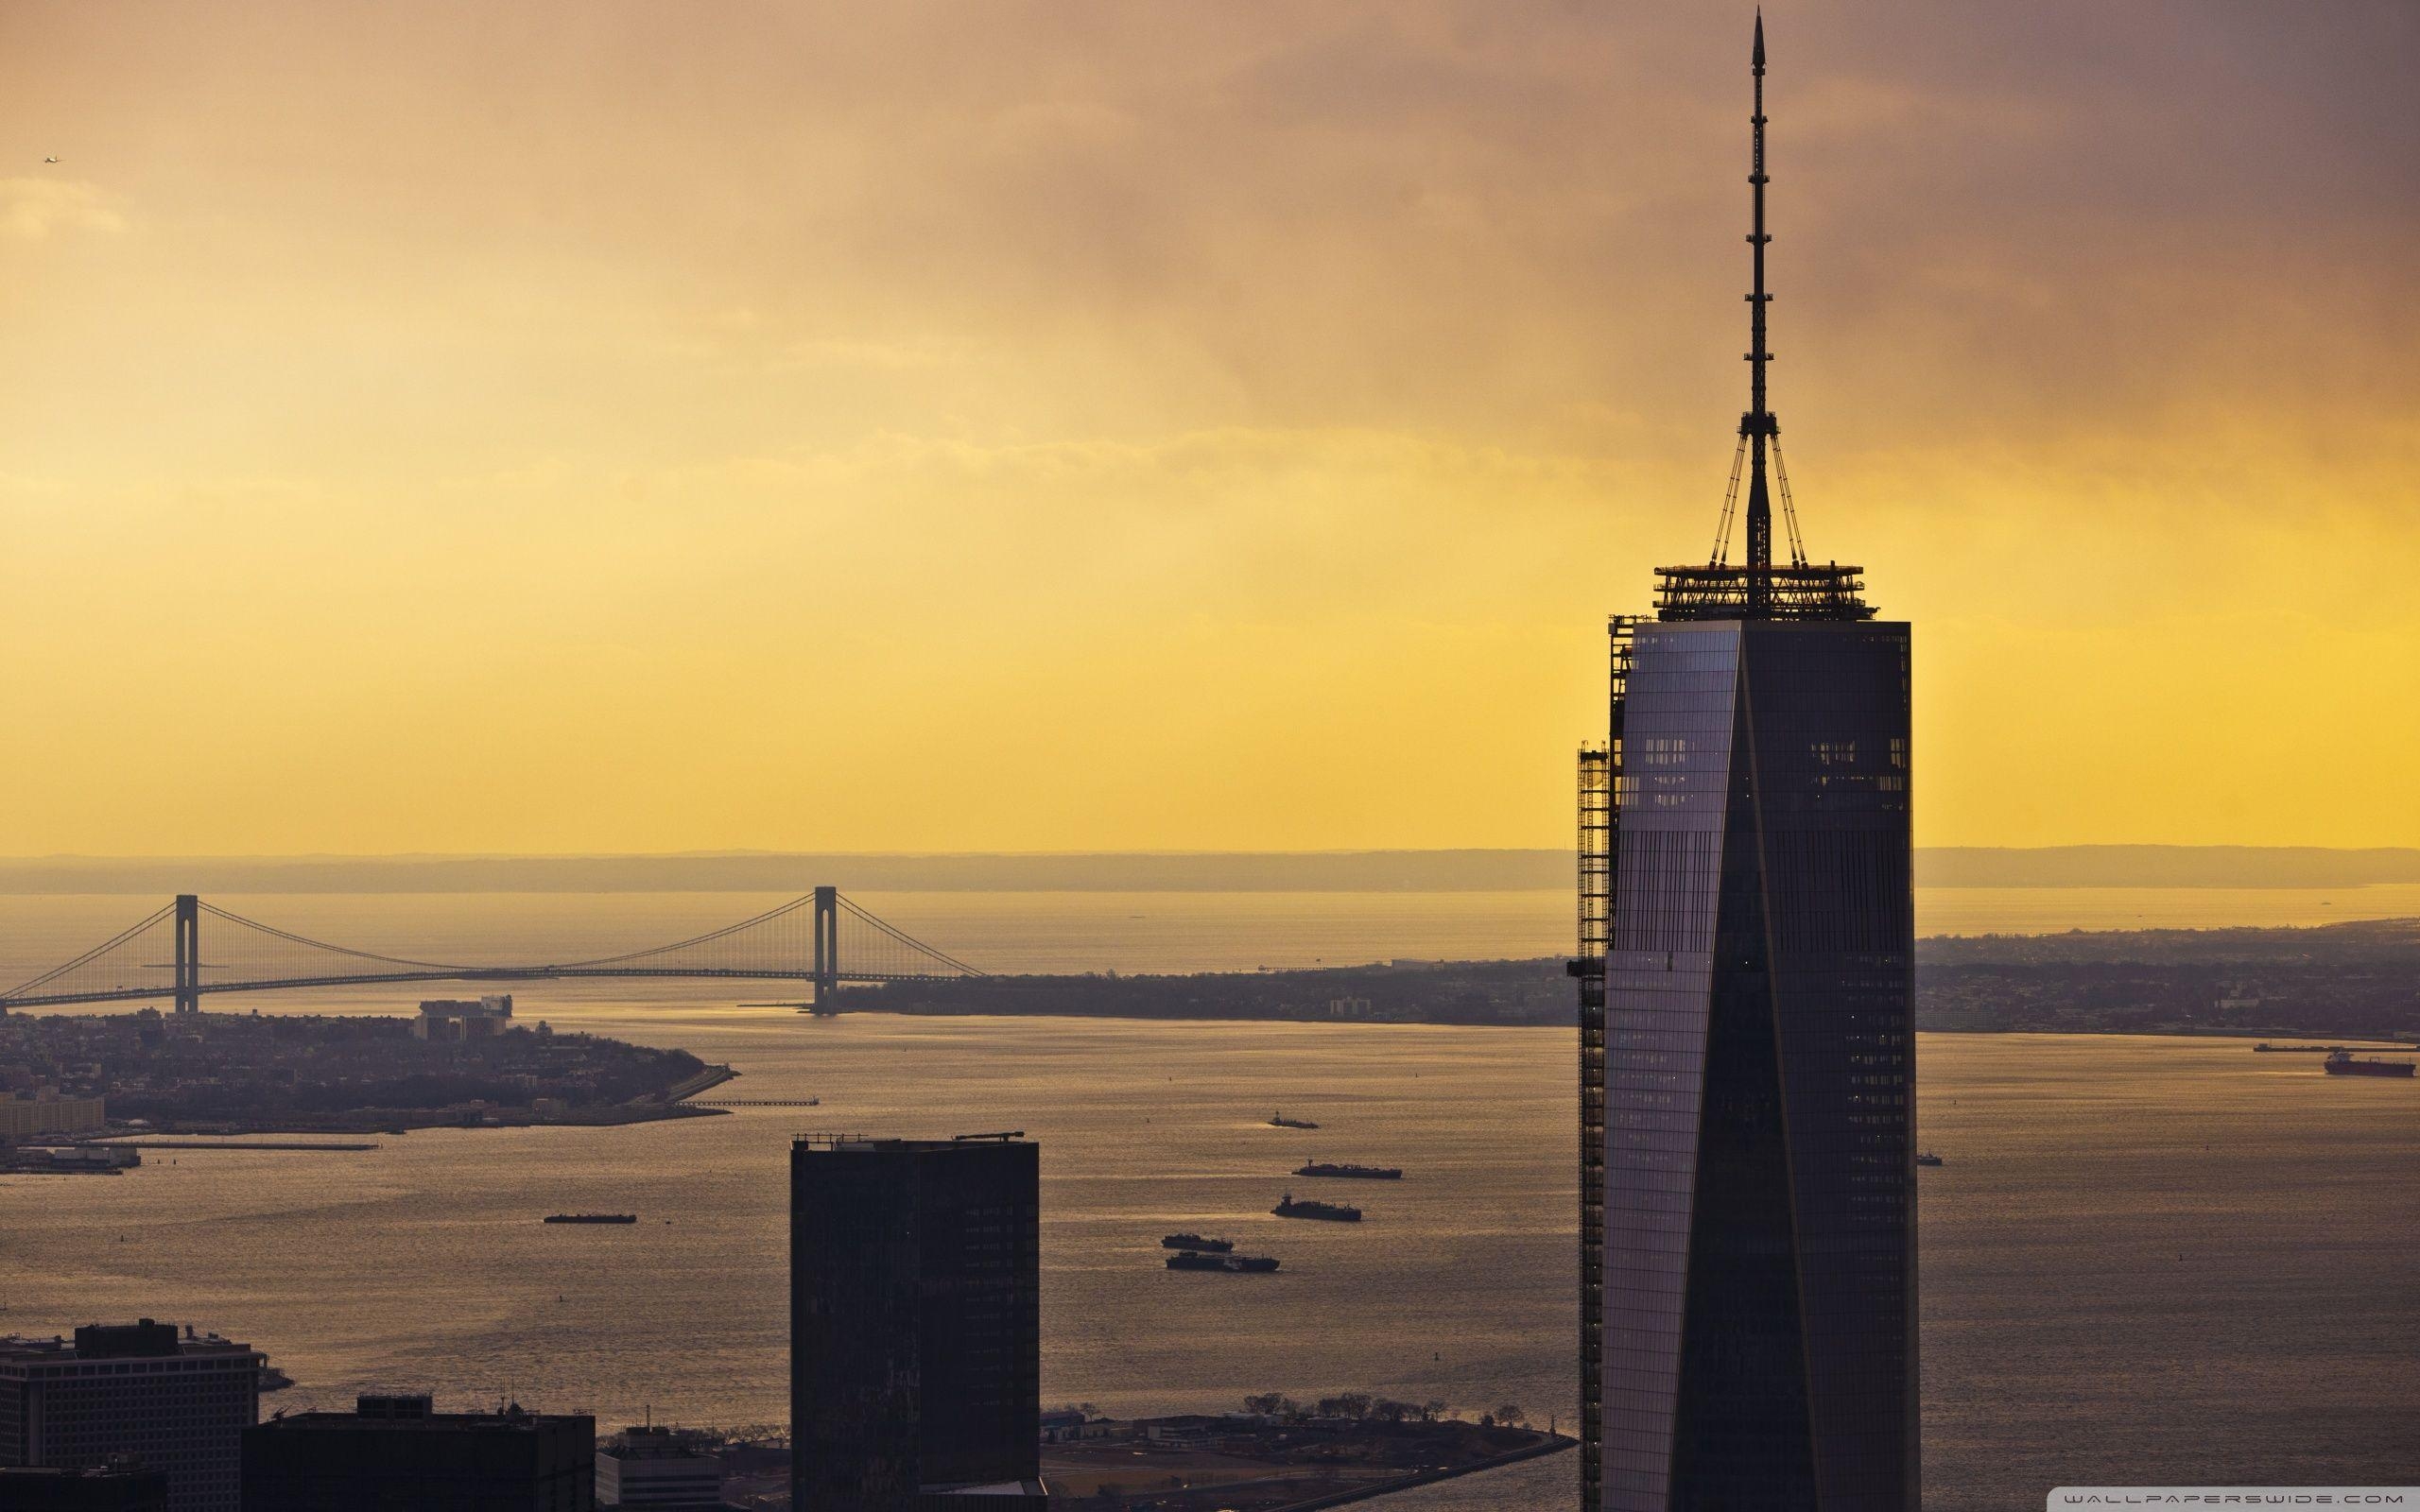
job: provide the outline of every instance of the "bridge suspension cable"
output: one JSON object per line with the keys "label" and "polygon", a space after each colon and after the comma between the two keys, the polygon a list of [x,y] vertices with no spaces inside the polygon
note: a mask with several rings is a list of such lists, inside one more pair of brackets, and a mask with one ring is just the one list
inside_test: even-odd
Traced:
{"label": "bridge suspension cable", "polygon": [[0,998],[0,1003],[39,993],[44,988],[107,990],[112,987],[131,987],[141,989],[157,989],[162,979],[128,982],[120,973],[130,969],[139,971],[158,968],[130,959],[136,953],[129,952],[129,959],[122,963],[114,959],[118,953],[143,941],[147,933],[174,919],[175,905],[172,902],[98,945],[67,961],[26,981]]}
{"label": "bridge suspension cable", "polygon": [[458,963],[432,962],[388,955],[320,941],[221,909],[205,901],[198,904],[200,912],[223,922],[254,931],[274,940],[299,948],[321,952],[348,958],[423,971],[474,971]]}
{"label": "bridge suspension cable", "polygon": [[684,951],[723,943],[746,931],[777,923],[804,909],[812,909],[813,894],[806,894],[747,919],[674,943],[587,960],[562,963],[560,971],[587,971],[621,965],[634,965]]}
{"label": "bridge suspension cable", "polygon": [[918,956],[945,965],[959,974],[980,977],[988,974],[906,933],[861,908],[842,894],[836,901],[840,911],[869,926],[909,953],[911,958]]}
{"label": "bridge suspension cable", "polygon": [[1,995],[0,1009],[174,996],[181,1008],[195,1007],[199,994],[406,981],[546,979],[563,977],[716,977],[809,980],[821,990],[843,983],[983,976],[982,971],[907,933],[826,886],[744,919],[672,943],[600,956],[529,964],[471,964],[423,959],[329,943],[246,917],[188,895],[154,912],[94,948]]}

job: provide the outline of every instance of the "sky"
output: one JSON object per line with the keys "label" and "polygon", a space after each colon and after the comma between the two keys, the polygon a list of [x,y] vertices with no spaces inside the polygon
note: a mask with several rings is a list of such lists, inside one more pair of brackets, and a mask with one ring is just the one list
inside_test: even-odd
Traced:
{"label": "sky", "polygon": [[[1605,614],[1646,607],[1652,566],[1706,556],[1745,392],[1747,10],[1699,4],[990,0],[983,4],[10,3],[0,17],[0,854],[445,851],[1284,850],[1568,844],[1574,747],[1601,731]],[[2392,4],[1778,2],[1769,7],[1773,394],[1810,554],[1864,565],[1873,601],[1914,625],[1918,844],[2420,844],[2420,438],[2412,246],[2420,198],[2420,9]]]}

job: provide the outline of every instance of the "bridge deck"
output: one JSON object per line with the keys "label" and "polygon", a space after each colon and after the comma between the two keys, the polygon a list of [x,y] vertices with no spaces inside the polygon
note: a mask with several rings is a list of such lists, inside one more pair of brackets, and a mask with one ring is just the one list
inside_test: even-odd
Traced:
{"label": "bridge deck", "polygon": [[[588,979],[659,979],[782,981],[825,986],[948,980],[984,973],[875,917],[830,886],[823,886],[740,922],[651,949],[544,964],[486,966],[408,958],[321,942],[229,912],[194,895],[182,895],[100,945],[0,996],[0,1011],[172,998],[180,1009],[196,1009],[202,995],[444,981],[489,983]],[[216,943],[206,957],[200,941],[206,919]],[[169,971],[174,980],[140,980],[148,972]]]}
{"label": "bridge deck", "polygon": [[[453,981],[475,982],[509,982],[583,979],[726,979],[814,982],[812,971],[745,969],[642,969],[617,970],[538,967],[500,967],[373,974],[333,975],[201,984],[190,989],[199,994],[258,992],[350,986]],[[0,1011],[46,1006],[139,1001],[175,996],[173,986],[164,985],[58,994],[0,997]],[[949,973],[886,973],[843,971],[831,976],[835,982],[856,985],[959,979]]]}

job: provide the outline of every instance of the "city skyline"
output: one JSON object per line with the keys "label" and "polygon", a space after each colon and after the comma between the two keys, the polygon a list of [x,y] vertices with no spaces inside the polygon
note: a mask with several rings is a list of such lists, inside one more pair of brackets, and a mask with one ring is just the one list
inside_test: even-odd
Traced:
{"label": "city skyline", "polygon": [[0,9],[0,1512],[1294,1512],[1348,1503],[1454,1512],[1992,1512],[2014,1503],[2409,1500],[2420,1266],[2398,1194],[2420,1152],[2420,718],[2409,234],[2420,207],[2410,0],[1933,8],[1900,0],[1609,7],[1553,0],[898,0],[891,5],[22,0]]}
{"label": "city skyline", "polygon": [[[1341,6],[1314,13],[1002,9],[975,24],[915,7],[821,22],[774,7],[705,26],[621,6],[356,12],[263,3],[124,24],[81,7],[17,7],[0,21],[0,273],[7,281],[0,627],[15,646],[0,693],[37,721],[1,760],[20,853],[1275,849],[1564,844],[1562,750],[1587,729],[1597,679],[1579,627],[1609,606],[1573,559],[1684,560],[1708,544],[1735,355],[1703,340],[1736,315],[1734,198],[1722,39],[1695,13]],[[2415,23],[2397,7],[2124,12],[2077,5],[1955,18],[1870,5],[1773,13],[1793,58],[1784,198],[1795,238],[1774,334],[1814,557],[1854,553],[1927,637],[1915,671],[1928,775],[1920,843],[2420,843],[2397,804],[2420,715],[2375,690],[2412,676],[2410,316],[2400,258],[2414,170],[2391,111]],[[2288,783],[2235,714],[2249,688],[2328,736],[2323,782]]]}

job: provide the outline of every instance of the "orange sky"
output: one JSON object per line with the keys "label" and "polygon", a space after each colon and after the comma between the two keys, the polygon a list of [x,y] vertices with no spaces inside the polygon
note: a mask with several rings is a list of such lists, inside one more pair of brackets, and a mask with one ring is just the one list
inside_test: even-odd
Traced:
{"label": "orange sky", "polygon": [[[1643,604],[1651,566],[1706,551],[1744,390],[1746,11],[1576,3],[389,4],[12,4],[0,13],[0,853],[438,850],[1276,849],[1568,843],[1571,747],[1599,726],[1603,613]],[[1810,550],[1865,563],[1875,599],[1917,625],[1919,843],[2420,843],[2420,546],[2415,544],[2412,221],[2420,202],[2420,23],[2408,4],[1783,4],[1771,6],[1775,394]]]}

